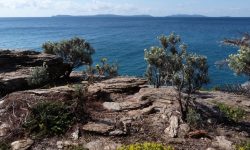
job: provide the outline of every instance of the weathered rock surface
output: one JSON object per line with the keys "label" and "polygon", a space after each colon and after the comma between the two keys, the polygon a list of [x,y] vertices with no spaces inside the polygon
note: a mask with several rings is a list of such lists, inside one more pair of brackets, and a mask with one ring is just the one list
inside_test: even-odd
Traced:
{"label": "weathered rock surface", "polygon": [[109,110],[116,111],[130,110],[142,108],[151,104],[153,102],[150,100],[147,100],[143,101],[138,101],[140,102],[135,101],[131,101],[119,102],[121,103],[117,102],[105,102],[103,103],[103,107]]}
{"label": "weathered rock surface", "polygon": [[179,127],[178,133],[178,137],[186,137],[190,131],[191,129],[189,125],[184,123],[185,124],[181,124]]}
{"label": "weathered rock surface", "polygon": [[[143,110],[139,110],[138,113],[139,114],[148,113],[154,109],[156,108],[160,109],[163,108],[164,105],[168,105],[172,104],[175,98],[174,97],[174,93],[173,89],[169,88],[161,88],[157,89],[153,88],[141,88],[139,92],[133,95],[129,95],[129,96],[123,98],[121,102],[104,102],[103,105],[104,108],[109,110],[116,111],[133,110],[137,109],[142,109],[151,105],[154,103],[154,107],[153,105],[152,108],[146,108]],[[135,113],[137,112],[131,112],[131,114]]]}
{"label": "weathered rock surface", "polygon": [[106,124],[104,123],[100,123],[90,122],[86,124],[81,128],[85,131],[88,132],[93,132],[99,134],[107,134],[115,128],[111,125]]}
{"label": "weathered rock surface", "polygon": [[179,120],[177,116],[171,116],[170,121],[169,119],[170,124],[168,128],[166,128],[164,132],[169,135],[169,137],[175,138],[175,136],[176,138],[178,134]]}
{"label": "weathered rock surface", "polygon": [[216,142],[213,144],[215,145],[222,149],[227,150],[233,150],[234,148],[233,147],[233,143],[231,141],[227,140],[225,136],[217,136],[216,138]]}
{"label": "weathered rock surface", "polygon": [[105,141],[99,140],[94,140],[96,141],[92,141],[88,143],[87,143],[85,147],[90,150],[115,150],[121,146],[121,144],[114,143],[110,143]]}
{"label": "weathered rock surface", "polygon": [[0,69],[1,67],[0,74],[0,96],[15,91],[28,89],[29,87],[27,80],[27,79],[30,75],[32,70],[32,68],[45,65],[48,67],[49,76],[58,77],[62,76],[68,68],[68,65],[63,62],[62,58],[56,56],[33,51],[11,51],[7,50],[3,51],[0,50]]}
{"label": "weathered rock surface", "polygon": [[29,139],[24,139],[26,140],[22,140],[16,141],[11,143],[12,150],[28,150],[26,149],[30,148],[30,146],[35,142],[33,140]]}
{"label": "weathered rock surface", "polygon": [[0,137],[6,136],[8,133],[10,129],[10,125],[6,123],[2,123],[0,126]]}
{"label": "weathered rock surface", "polygon": [[137,78],[133,77],[117,77],[110,79],[102,81],[103,82],[96,83],[92,85],[89,86],[88,91],[91,95],[99,95],[104,93],[108,94],[113,93],[135,93],[139,91],[140,90],[140,86],[144,85],[147,81],[144,79]]}

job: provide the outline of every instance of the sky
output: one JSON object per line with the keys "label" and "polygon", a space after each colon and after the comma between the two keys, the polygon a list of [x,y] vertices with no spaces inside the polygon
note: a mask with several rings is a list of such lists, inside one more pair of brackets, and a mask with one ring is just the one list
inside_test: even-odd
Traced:
{"label": "sky", "polygon": [[44,17],[58,15],[85,15],[106,14],[129,15],[139,15],[143,14],[155,16],[165,16],[177,14],[199,14],[214,17],[222,16],[243,17],[250,17],[250,0],[0,0],[0,17]]}

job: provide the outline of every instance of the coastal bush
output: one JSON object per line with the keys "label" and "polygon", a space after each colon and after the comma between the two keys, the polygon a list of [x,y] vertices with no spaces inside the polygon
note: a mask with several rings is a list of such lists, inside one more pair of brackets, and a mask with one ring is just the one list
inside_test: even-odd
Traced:
{"label": "coastal bush", "polygon": [[237,75],[241,74],[245,75],[250,78],[250,36],[247,32],[246,35],[245,33],[241,39],[228,39],[224,40],[224,44],[229,45],[235,46],[239,48],[238,52],[237,54],[233,54],[229,55],[228,60],[227,58],[228,65]]}
{"label": "coastal bush", "polygon": [[247,142],[244,142],[238,145],[236,145],[236,150],[250,150],[250,141],[245,141]]}
{"label": "coastal bush", "polygon": [[96,64],[93,68],[93,66],[88,66],[84,72],[83,70],[83,74],[85,74],[85,78],[90,82],[88,83],[92,83],[96,80],[104,78],[111,78],[117,76],[118,76],[118,65],[117,63],[113,63],[109,64],[107,58],[103,58],[100,60],[100,64]]}
{"label": "coastal bush", "polygon": [[200,124],[201,126],[202,119],[200,114],[195,110],[191,108],[189,110],[188,108],[187,119],[187,123],[191,126],[195,128],[199,126]]}
{"label": "coastal bush", "polygon": [[[183,120],[186,120],[188,108],[190,102],[191,94],[200,89],[203,85],[209,83],[208,72],[207,57],[195,54],[187,53],[187,47],[185,44],[181,44],[181,38],[173,33],[168,36],[163,35],[159,37],[160,42],[162,47],[152,47],[145,51],[145,59],[148,65],[147,68],[146,75],[148,82],[158,88],[163,85],[170,85],[174,87],[178,94],[177,99],[179,103]],[[184,100],[186,100],[184,104],[182,101],[182,92],[186,92],[189,96]]]}
{"label": "coastal bush", "polygon": [[35,106],[31,108],[31,113],[26,123],[24,123],[23,127],[29,131],[29,133],[33,134],[39,137],[48,136],[60,135],[64,133],[70,126],[73,122],[74,118],[74,116],[70,109],[65,105],[63,103],[47,102],[42,102],[44,103],[40,103]]}
{"label": "coastal bush", "polygon": [[73,86],[74,90],[73,97],[78,99],[82,99],[85,98],[86,94],[86,87],[81,84],[77,84]]}
{"label": "coastal bush", "polygon": [[109,65],[108,60],[107,58],[103,58],[100,60],[101,64],[102,65],[97,64],[96,67],[97,73],[98,71],[99,76],[112,77],[118,76],[118,64],[116,63],[110,64]]}
{"label": "coastal bush", "polygon": [[171,146],[165,147],[164,145],[156,143],[152,143],[146,142],[142,144],[133,144],[125,146],[121,146],[123,147],[116,149],[119,150],[173,150],[175,149]]}
{"label": "coastal bush", "polygon": [[39,86],[49,82],[50,78],[49,80],[49,74],[47,70],[47,67],[45,66],[41,66],[43,67],[36,67],[32,70],[31,74],[28,78],[27,80],[29,85],[32,86]]}
{"label": "coastal bush", "polygon": [[0,150],[10,150],[11,149],[10,145],[5,142],[0,142]]}
{"label": "coastal bush", "polygon": [[87,97],[87,87],[82,85],[83,84],[76,84],[78,85],[74,85],[74,90],[73,97],[75,100],[76,104],[74,106],[74,112],[76,119],[78,119],[80,121],[85,121],[86,114],[85,111],[86,105],[85,105]]}
{"label": "coastal bush", "polygon": [[65,76],[68,78],[73,69],[77,68],[83,65],[88,65],[92,64],[92,57],[91,57],[95,52],[95,51],[90,44],[86,40],[76,37],[69,40],[65,40],[58,42],[48,42],[44,43],[42,47],[43,47],[45,53],[57,55],[63,58],[64,62],[69,64],[70,65]]}
{"label": "coastal bush", "polygon": [[223,103],[216,103],[216,105],[219,109],[220,112],[226,117],[230,120],[233,121],[237,122],[240,121],[245,118],[246,114],[246,111],[243,109],[239,107],[235,107],[229,106]]}

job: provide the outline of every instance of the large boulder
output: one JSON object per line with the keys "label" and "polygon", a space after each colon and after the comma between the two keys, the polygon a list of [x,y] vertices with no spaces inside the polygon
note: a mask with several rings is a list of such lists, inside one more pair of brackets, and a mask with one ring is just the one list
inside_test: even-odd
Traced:
{"label": "large boulder", "polygon": [[30,146],[35,142],[33,140],[29,139],[24,139],[26,140],[21,140],[12,142],[11,144],[12,150],[26,150],[30,148]]}
{"label": "large boulder", "polygon": [[2,96],[6,94],[14,91],[23,90],[30,88],[28,84],[27,78],[30,76],[34,67],[40,67],[44,65],[46,65],[50,77],[57,78],[58,78],[64,75],[69,65],[64,63],[62,58],[56,56],[33,51],[20,51],[0,50],[0,69],[1,67],[0,74],[0,96]]}
{"label": "large boulder", "polygon": [[177,137],[178,130],[179,126],[179,120],[177,116],[171,116],[170,121],[169,119],[170,124],[168,128],[166,128],[164,132],[167,134],[168,134],[169,137],[173,138]]}

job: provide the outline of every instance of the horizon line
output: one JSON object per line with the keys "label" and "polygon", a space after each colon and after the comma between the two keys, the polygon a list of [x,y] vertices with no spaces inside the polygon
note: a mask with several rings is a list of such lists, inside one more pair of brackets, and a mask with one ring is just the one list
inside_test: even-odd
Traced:
{"label": "horizon line", "polygon": [[146,14],[139,14],[129,15],[111,14],[102,14],[84,15],[67,15],[57,14],[59,15],[43,16],[0,16],[0,18],[51,18],[55,17],[53,18],[59,17],[57,18],[64,17],[98,17],[102,18],[109,17],[143,17],[162,18],[168,17],[177,18],[250,18],[250,16],[209,16],[197,14],[177,14],[162,16],[157,16]]}

